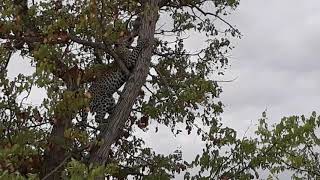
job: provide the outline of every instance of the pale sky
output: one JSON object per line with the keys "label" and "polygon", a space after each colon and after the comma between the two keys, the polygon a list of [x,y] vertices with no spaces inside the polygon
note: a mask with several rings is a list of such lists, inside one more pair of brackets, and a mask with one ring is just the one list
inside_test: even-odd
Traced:
{"label": "pale sky", "polygon": [[225,109],[224,118],[230,125],[235,124],[235,128],[239,129],[249,125],[251,121],[255,121],[266,108],[270,119],[270,123],[279,121],[284,116],[305,114],[310,115],[312,111],[319,111],[320,107],[320,97],[319,93],[320,89],[319,77],[320,73],[319,52],[318,48],[320,45],[320,1],[314,0],[299,1],[285,0],[242,0],[239,7],[230,18],[231,22],[239,28],[244,36],[236,43],[236,47],[232,53],[230,76],[234,75],[239,78],[232,83],[224,84],[224,93],[221,98],[226,106]]}
{"label": "pale sky", "polygon": [[[228,80],[238,77],[235,81],[230,83],[223,83],[223,91],[221,99],[225,106],[222,118],[226,125],[237,130],[241,137],[248,128],[247,136],[253,136],[257,121],[261,116],[262,113],[266,108],[269,119],[268,123],[272,124],[280,121],[281,117],[293,115],[299,115],[304,114],[308,116],[314,111],[320,112],[320,64],[319,60],[320,34],[320,0],[295,1],[291,0],[241,0],[239,7],[227,19],[240,30],[243,35],[241,40],[232,41],[236,48],[230,53],[230,67],[224,78]],[[200,139],[194,136],[186,136],[186,133],[180,136],[173,138],[169,131],[163,130],[157,134],[153,134],[146,137],[149,145],[159,152],[168,153],[179,147],[184,151],[184,157],[189,161],[198,153],[202,151]],[[291,179],[287,176],[282,174],[281,179]],[[181,179],[180,176],[175,179]]]}

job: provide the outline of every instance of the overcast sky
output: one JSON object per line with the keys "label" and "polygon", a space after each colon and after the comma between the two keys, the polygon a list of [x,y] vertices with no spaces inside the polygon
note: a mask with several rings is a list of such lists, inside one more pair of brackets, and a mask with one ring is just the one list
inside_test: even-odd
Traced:
{"label": "overcast sky", "polygon": [[[231,52],[230,67],[225,77],[226,80],[232,79],[238,77],[234,82],[223,84],[223,92],[221,100],[225,105],[223,117],[223,122],[227,125],[239,131],[242,136],[249,126],[250,129],[246,136],[252,136],[255,129],[255,125],[260,117],[262,112],[266,109],[270,124],[280,121],[282,116],[299,115],[304,114],[308,116],[313,111],[320,112],[320,70],[319,54],[320,40],[320,0],[295,1],[291,0],[241,0],[240,5],[227,20],[238,27],[243,35],[242,40],[234,41],[235,49]],[[192,136],[180,136],[173,138],[171,134],[164,130],[157,134],[148,136],[148,143],[158,151],[166,153],[172,152],[175,148],[180,147],[184,152],[184,157],[191,160],[197,152],[201,151],[199,138]]]}
{"label": "overcast sky", "polygon": [[308,115],[313,111],[318,111],[320,108],[320,87],[319,79],[320,71],[319,54],[320,40],[319,36],[320,28],[320,1],[314,0],[303,1],[281,0],[242,0],[238,9],[233,14],[230,19],[241,31],[244,36],[241,40],[236,43],[236,47],[232,53],[231,66],[229,75],[239,77],[235,82],[224,84],[224,92],[222,99],[226,106],[225,108],[224,119],[232,126],[238,129],[248,127],[251,121],[255,122],[260,116],[261,112],[267,109],[267,113],[270,118],[270,122],[277,122],[280,118],[284,116],[304,114]]}
{"label": "overcast sky", "polygon": [[[225,112],[223,115],[223,121],[227,125],[234,128],[242,135],[249,126],[251,131],[246,135],[251,135],[262,112],[267,109],[270,124],[279,121],[282,116],[299,115],[303,114],[308,115],[313,111],[320,112],[320,85],[319,81],[320,73],[320,63],[318,63],[320,42],[320,0],[314,0],[297,1],[289,0],[241,0],[240,5],[233,14],[227,18],[229,22],[239,28],[244,37],[241,40],[233,41],[236,48],[231,52],[230,67],[225,77],[227,80],[239,77],[233,82],[223,84],[223,93],[221,99],[225,105]],[[159,153],[171,153],[177,148],[184,150],[184,157],[190,160],[200,151],[200,139],[195,136],[179,136],[174,138],[168,130],[162,129],[158,134],[148,133],[143,135],[147,141],[147,144],[151,146]],[[11,75],[21,72],[21,68],[17,68],[17,62],[10,64],[9,69]],[[32,95],[31,100],[43,96],[37,91]],[[21,67],[25,66],[21,61]]]}

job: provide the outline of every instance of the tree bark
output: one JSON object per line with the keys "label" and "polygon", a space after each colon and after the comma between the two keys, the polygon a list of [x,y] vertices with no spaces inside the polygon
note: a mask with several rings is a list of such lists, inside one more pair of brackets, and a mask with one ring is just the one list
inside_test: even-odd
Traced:
{"label": "tree bark", "polygon": [[128,118],[132,109],[132,107],[136,100],[138,96],[140,91],[146,80],[149,70],[153,47],[154,36],[156,24],[158,18],[159,4],[160,0],[147,0],[144,5],[144,9],[141,27],[139,34],[139,38],[146,40],[146,39],[150,42],[148,47],[143,50],[140,57],[139,57],[134,71],[127,82],[117,105],[114,111],[108,119],[108,126],[101,134],[102,139],[102,143],[97,151],[92,153],[90,159],[90,163],[97,165],[104,165],[107,159],[111,146],[115,141]]}
{"label": "tree bark", "polygon": [[65,129],[69,127],[71,123],[71,119],[67,118],[57,118],[50,135],[50,137],[48,141],[48,146],[44,154],[43,165],[41,169],[40,176],[41,180],[54,180],[61,179],[61,173],[64,167],[66,161],[65,158],[67,157],[65,148],[66,140],[64,136]]}

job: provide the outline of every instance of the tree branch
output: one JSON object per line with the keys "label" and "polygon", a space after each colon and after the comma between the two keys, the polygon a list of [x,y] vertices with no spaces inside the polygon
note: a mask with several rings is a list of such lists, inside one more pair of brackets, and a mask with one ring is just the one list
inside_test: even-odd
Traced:
{"label": "tree branch", "polygon": [[0,73],[4,72],[7,68],[10,61],[11,57],[13,53],[11,50],[7,50],[9,51],[7,55],[7,57],[5,63],[1,66],[0,67]]}
{"label": "tree branch", "polygon": [[112,50],[111,45],[109,42],[100,43],[84,40],[78,38],[78,37],[71,35],[69,35],[70,39],[71,40],[75,42],[83,45],[93,47],[91,48],[96,48],[104,50],[106,52],[111,56],[112,56],[121,69],[122,70],[128,75],[130,74],[130,72],[124,63],[121,59],[116,53],[116,52]]}
{"label": "tree branch", "polygon": [[240,35],[241,35],[240,31],[232,26],[231,24],[219,16],[219,15],[211,13],[212,12],[207,12],[203,11],[200,7],[196,6],[190,6],[190,8],[195,8],[201,13],[205,16],[210,15],[215,17],[221,21],[226,24],[233,30]]}

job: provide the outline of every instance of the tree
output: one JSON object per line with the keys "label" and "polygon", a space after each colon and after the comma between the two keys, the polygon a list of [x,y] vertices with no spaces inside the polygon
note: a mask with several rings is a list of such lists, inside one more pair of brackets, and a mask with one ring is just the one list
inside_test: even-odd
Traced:
{"label": "tree", "polygon": [[[3,0],[0,4],[0,37],[1,41],[0,54],[0,84],[1,90],[0,99],[1,132],[0,147],[0,177],[7,179],[31,178],[52,179],[88,179],[110,177],[125,179],[129,177],[148,179],[169,179],[184,171],[186,179],[210,179],[214,178],[227,179],[231,178],[246,179],[258,176],[258,168],[269,169],[276,173],[284,169],[305,168],[311,177],[318,177],[316,159],[312,161],[312,166],[303,166],[300,158],[281,159],[288,164],[275,167],[284,151],[277,151],[281,146],[268,146],[271,140],[283,138],[267,129],[263,120],[257,132],[261,139],[238,139],[233,129],[222,126],[218,115],[223,112],[223,104],[217,100],[222,90],[213,76],[222,74],[228,65],[227,52],[232,49],[228,37],[240,37],[240,32],[222,18],[240,3],[235,0],[144,0],[118,1],[100,0],[74,1],[50,0],[45,1]],[[182,152],[178,150],[167,156],[154,153],[150,147],[145,147],[143,139],[136,137],[133,131],[136,127],[147,131],[150,121],[166,125],[174,135],[186,130],[189,134],[195,130],[206,144],[202,153],[191,162],[187,162],[182,159]],[[88,92],[88,88],[107,75],[118,71],[125,77],[125,86],[114,93],[120,95],[114,108],[104,122],[98,122],[92,117],[87,115],[91,103],[96,96]],[[11,81],[7,74],[7,66],[14,61],[13,55],[19,55],[35,69],[32,75],[20,74]],[[206,39],[204,48],[197,51],[190,51],[185,46],[185,36],[201,32]],[[40,105],[24,104],[34,86],[46,89],[47,95]],[[128,66],[126,54],[133,52],[136,46],[140,46],[141,40],[144,44],[133,69]],[[199,173],[193,174],[188,171],[199,168]],[[291,140],[285,147],[294,146]],[[165,19],[167,24],[160,24],[161,19]],[[318,153],[311,157],[318,158]],[[307,172],[303,170],[297,172]]]}
{"label": "tree", "polygon": [[[222,112],[222,103],[211,100],[219,96],[221,90],[216,82],[208,78],[210,73],[222,73],[228,59],[224,56],[229,47],[229,41],[224,37],[228,34],[235,36],[239,35],[238,31],[220,17],[229,9],[233,9],[239,3],[235,1],[174,1],[162,0],[134,1],[102,1],[97,0],[68,2],[68,1],[36,1],[18,0],[16,1],[1,1],[0,36],[2,40],[1,49],[1,58],[2,64],[1,75],[2,99],[1,103],[3,138],[1,143],[4,148],[2,159],[4,172],[9,173],[18,172],[23,175],[34,173],[42,178],[56,179],[60,177],[85,176],[83,167],[90,167],[88,176],[94,176],[104,169],[97,165],[107,165],[107,174],[116,177],[125,177],[129,175],[140,177],[171,177],[174,173],[185,169],[186,164],[182,161],[180,152],[169,156],[155,155],[150,148],[142,147],[143,140],[135,137],[131,130],[136,126],[144,129],[150,121],[156,121],[172,128],[173,133],[180,133],[175,124],[185,123],[188,133],[194,128],[195,112],[199,111],[199,117],[205,125],[211,126],[217,122],[215,116]],[[83,117],[93,95],[85,93],[90,83],[102,77],[105,73],[119,68],[129,77],[115,108],[108,118],[108,125],[101,129],[92,118]],[[117,44],[138,37],[149,43],[144,47],[132,73],[126,66],[121,56],[123,51],[117,48]],[[30,64],[35,67],[35,72],[30,76],[20,75],[12,81],[8,80],[6,68],[14,53],[32,60]],[[190,53],[184,47],[183,33],[188,31],[204,32],[208,38],[207,46],[198,52]],[[18,98],[31,91],[32,86],[44,88],[48,93],[40,106],[26,105],[22,102],[27,96],[18,103]],[[155,29],[159,16],[166,16],[172,25]],[[228,26],[225,31],[220,31],[214,26],[212,16]],[[172,43],[162,38],[168,34],[176,38]],[[130,53],[131,42],[123,48]],[[205,7],[213,8],[213,12],[206,12]],[[157,39],[154,44],[155,35]]]}

